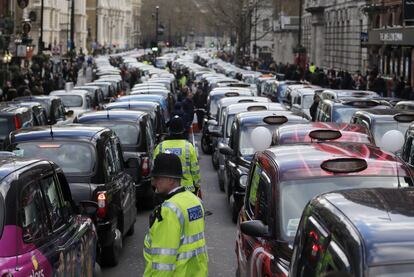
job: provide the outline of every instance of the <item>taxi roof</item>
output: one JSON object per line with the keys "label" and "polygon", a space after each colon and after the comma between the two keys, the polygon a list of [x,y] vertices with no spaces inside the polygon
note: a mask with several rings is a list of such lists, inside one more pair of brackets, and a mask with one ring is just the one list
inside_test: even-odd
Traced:
{"label": "taxi roof", "polygon": [[[312,142],[312,140],[309,135],[311,131],[319,130],[340,131],[342,136],[338,138],[331,141],[344,142],[350,142],[373,143],[370,133],[367,128],[361,125],[357,124],[340,123],[328,122],[313,122],[306,124],[284,125],[278,128],[273,137],[273,144],[284,145],[282,144]],[[315,140],[319,142],[322,140]]]}
{"label": "taxi roof", "polygon": [[262,110],[264,111],[258,111],[242,112],[237,114],[235,121],[237,121],[242,125],[247,126],[251,125],[254,126],[258,126],[261,122],[263,126],[264,124],[265,126],[264,118],[266,117],[277,116],[284,116],[288,118],[288,122],[285,123],[305,123],[309,122],[308,120],[300,116],[296,115],[289,111],[283,110],[285,111],[266,110]]}
{"label": "taxi roof", "polygon": [[[28,128],[21,129],[14,131],[10,134],[11,138],[11,143],[36,140],[48,139],[52,138],[52,134],[53,134],[53,138],[77,138],[89,140],[93,140],[97,136],[105,131],[111,131],[107,128],[77,125],[64,125],[60,126],[43,126]],[[51,129],[53,133],[51,133]]]}
{"label": "taxi roof", "polygon": [[[318,143],[314,144],[297,144],[278,146],[267,149],[264,153],[270,157],[278,167],[280,180],[287,180],[313,178],[326,177],[330,176],[367,175],[392,176],[410,176],[408,169],[405,164],[392,154],[383,151],[377,147],[365,144],[351,143]],[[321,168],[321,164],[326,161],[334,159],[341,159],[344,158],[355,158],[365,160],[368,165],[366,169],[357,172],[337,173],[326,171]]]}
{"label": "taxi roof", "polygon": [[0,179],[2,179],[11,173],[24,167],[37,162],[39,161],[39,159],[27,158],[20,157],[14,156],[0,156]]}
{"label": "taxi roof", "polygon": [[78,120],[78,123],[89,122],[87,121],[106,120],[122,120],[137,121],[147,114],[147,113],[142,111],[122,110],[108,110],[104,111],[101,111],[84,113],[79,116],[77,120]]}
{"label": "taxi roof", "polygon": [[157,102],[139,101],[131,101],[129,102],[112,102],[105,105],[105,108],[108,109],[122,108],[129,107],[142,107],[155,108],[161,105]]}
{"label": "taxi roof", "polygon": [[227,114],[234,114],[247,111],[248,108],[251,107],[266,108],[266,110],[270,110],[287,111],[285,107],[281,104],[280,103],[266,102],[249,102],[245,103],[235,103],[230,105],[226,107],[226,110]]}
{"label": "taxi roof", "polygon": [[388,264],[395,264],[409,261],[414,262],[414,252],[412,251],[414,244],[414,239],[412,235],[414,231],[414,188],[395,189],[389,188],[372,188],[370,189],[359,189],[347,190],[329,193],[322,196],[343,213],[352,223],[359,233],[362,240],[365,246],[366,260],[368,266]]}

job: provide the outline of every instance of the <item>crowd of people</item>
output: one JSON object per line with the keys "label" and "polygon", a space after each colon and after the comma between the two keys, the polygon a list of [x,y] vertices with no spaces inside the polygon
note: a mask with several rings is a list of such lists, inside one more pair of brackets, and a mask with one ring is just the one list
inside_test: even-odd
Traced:
{"label": "crowd of people", "polygon": [[63,59],[58,62],[53,61],[49,59],[40,63],[34,63],[29,67],[20,68],[21,70],[12,74],[7,74],[11,78],[5,81],[3,86],[0,90],[0,101],[10,101],[17,97],[33,95],[47,95],[54,90],[64,89],[66,82],[72,82],[76,85],[79,74],[82,69],[85,72],[87,66],[92,66],[92,58],[87,58],[83,55],[79,55],[74,61]]}

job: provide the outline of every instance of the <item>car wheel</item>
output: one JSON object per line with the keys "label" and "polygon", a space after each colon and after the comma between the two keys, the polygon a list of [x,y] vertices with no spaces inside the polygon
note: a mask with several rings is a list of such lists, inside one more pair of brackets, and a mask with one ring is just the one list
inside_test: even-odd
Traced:
{"label": "car wheel", "polygon": [[224,192],[225,191],[224,186],[224,180],[221,178],[219,178],[219,185],[220,191]]}
{"label": "car wheel", "polygon": [[135,230],[134,226],[135,228],[135,222],[134,222],[126,234],[128,236],[132,236],[134,234]]}
{"label": "car wheel", "polygon": [[233,223],[237,223],[238,216],[239,214],[239,210],[237,206],[233,196],[229,197],[231,198],[230,200],[231,212],[232,221]]}
{"label": "car wheel", "polygon": [[213,155],[212,153],[212,164],[214,169],[217,170],[218,170],[219,166],[219,160],[218,156],[217,151],[214,151]]}
{"label": "car wheel", "polygon": [[95,263],[93,275],[93,277],[101,277],[102,275],[102,271],[100,266],[96,261]]}
{"label": "car wheel", "polygon": [[241,276],[240,273],[240,269],[238,264],[237,267],[235,275],[236,277],[240,277]]}
{"label": "car wheel", "polygon": [[201,146],[203,153],[208,154],[212,154],[212,149],[208,141],[206,136],[204,135],[202,135],[201,140]]}
{"label": "car wheel", "polygon": [[102,253],[102,259],[104,264],[110,266],[116,266],[119,262],[121,252],[122,248],[122,235],[119,229],[115,229],[115,238],[110,246],[104,247],[103,246]]}

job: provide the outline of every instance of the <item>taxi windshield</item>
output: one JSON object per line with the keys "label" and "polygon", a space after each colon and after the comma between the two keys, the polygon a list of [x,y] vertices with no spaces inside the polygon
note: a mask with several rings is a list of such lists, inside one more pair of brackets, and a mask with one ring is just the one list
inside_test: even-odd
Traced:
{"label": "taxi windshield", "polygon": [[62,100],[63,103],[65,107],[82,107],[83,103],[82,97],[77,95],[59,95],[59,96]]}
{"label": "taxi windshield", "polygon": [[307,203],[314,197],[323,193],[345,189],[368,188],[384,187],[393,188],[398,187],[399,183],[401,187],[407,187],[411,185],[404,177],[400,177],[400,182],[398,182],[397,176],[342,176],[340,177],[326,177],[311,179],[285,181],[281,183],[280,202],[281,229],[282,237],[288,241],[293,241],[295,236],[302,212]]}
{"label": "taxi windshield", "polygon": [[9,119],[4,117],[0,117],[0,137],[2,137],[7,136],[10,132],[11,131],[10,128],[11,124],[9,124]]}
{"label": "taxi windshield", "polygon": [[311,95],[307,95],[303,96],[303,109],[308,109],[312,106],[313,102],[313,96]]}
{"label": "taxi windshield", "polygon": [[379,147],[383,147],[382,139],[385,133],[392,130],[396,130],[402,133],[403,137],[412,122],[402,123],[400,123],[395,121],[391,121],[389,122],[376,122],[372,127],[372,131],[376,143]]}
{"label": "taxi windshield", "polygon": [[86,143],[78,142],[61,141],[57,142],[41,142],[37,141],[35,142],[26,142],[18,144],[13,152],[19,156],[28,157],[47,160],[51,160],[61,167],[65,174],[85,175],[91,173],[94,167],[95,161],[96,159],[93,147]]}
{"label": "taxi windshield", "polygon": [[219,100],[224,97],[215,96],[217,97],[213,97],[210,99],[210,103],[209,110],[210,115],[215,115],[217,114],[218,104]]}
{"label": "taxi windshield", "polygon": [[350,122],[353,115],[356,111],[360,110],[360,109],[348,107],[343,107],[341,108],[334,108],[333,111],[333,118],[332,122],[341,123],[348,123]]}
{"label": "taxi windshield", "polygon": [[[255,125],[257,126],[246,126],[242,127],[240,137],[239,147],[239,151],[242,156],[249,156],[254,155],[257,150],[254,147],[252,141],[253,139],[251,135],[254,129],[259,126],[259,125]],[[266,127],[273,135],[273,133],[280,125],[278,124],[276,125],[260,125],[262,127]]]}
{"label": "taxi windshield", "polygon": [[226,128],[225,133],[226,137],[230,137],[231,133],[231,129],[234,121],[234,117],[237,115],[233,114],[229,114],[231,115],[227,115],[226,123],[227,123],[225,127]]}
{"label": "taxi windshield", "polygon": [[121,145],[136,145],[138,142],[140,134],[140,130],[137,125],[133,124],[130,124],[122,122],[101,121],[99,122],[93,123],[100,126],[106,127],[114,131],[119,138],[121,143]]}

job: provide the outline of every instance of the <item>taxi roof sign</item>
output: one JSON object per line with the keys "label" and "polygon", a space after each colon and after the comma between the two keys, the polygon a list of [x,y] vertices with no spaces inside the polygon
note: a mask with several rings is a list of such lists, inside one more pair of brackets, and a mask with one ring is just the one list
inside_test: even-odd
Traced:
{"label": "taxi roof sign", "polygon": [[334,140],[338,139],[342,137],[342,133],[340,131],[334,130],[314,130],[309,133],[309,137],[312,139],[321,140]]}
{"label": "taxi roof sign", "polygon": [[325,161],[321,164],[321,168],[326,171],[334,173],[352,173],[359,172],[365,170],[368,166],[367,162],[363,159],[355,158],[337,158],[339,159],[334,159]]}

